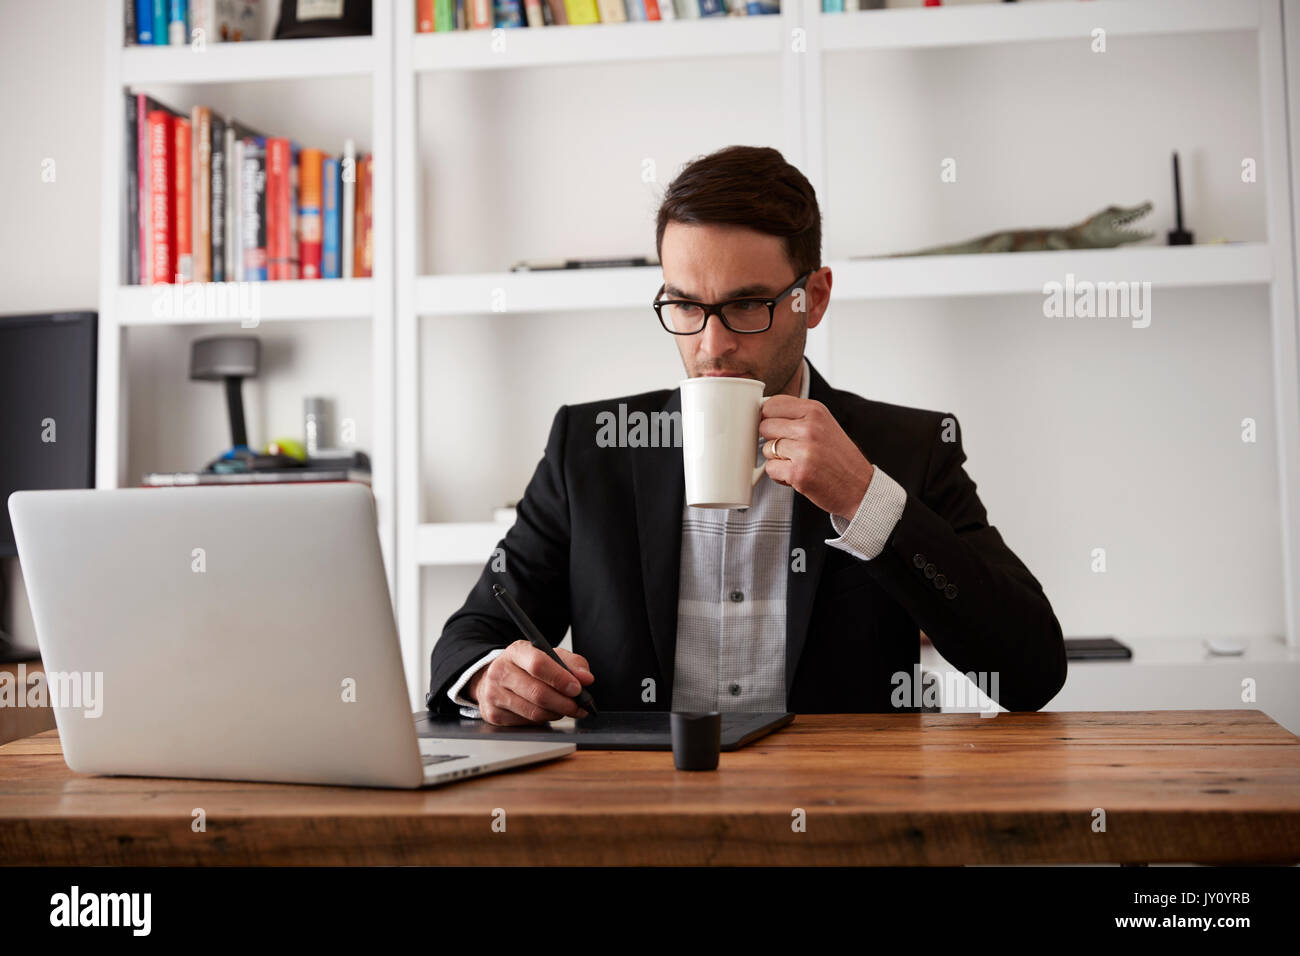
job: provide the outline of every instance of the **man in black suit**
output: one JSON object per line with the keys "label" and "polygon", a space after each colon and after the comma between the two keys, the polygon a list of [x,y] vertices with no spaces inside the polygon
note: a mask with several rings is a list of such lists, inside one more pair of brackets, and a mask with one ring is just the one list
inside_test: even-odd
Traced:
{"label": "man in black suit", "polygon": [[[732,146],[692,162],[672,181],[658,213],[657,242],[665,283],[654,303],[661,323],[677,344],[688,376],[718,375],[761,380],[766,394],[755,452],[766,463],[749,510],[702,511],[684,506],[683,455],[672,428],[681,416],[679,388],[559,409],[542,458],[517,508],[517,519],[461,609],[449,619],[432,655],[429,710],[518,725],[586,714],[571,697],[587,685],[602,710],[725,710],[817,712],[892,712],[920,710],[913,681],[919,659],[919,627],[957,670],[990,678],[979,686],[1009,711],[1041,709],[1063,686],[1067,666],[1061,629],[1040,584],[991,526],[967,472],[955,416],[872,401],[831,387],[803,356],[806,332],[820,322],[830,302],[831,270],[820,265],[820,214],[811,184],[774,149]],[[554,646],[571,630],[574,652],[560,651],[573,676],[526,642],[490,593],[493,582],[506,587]]]}

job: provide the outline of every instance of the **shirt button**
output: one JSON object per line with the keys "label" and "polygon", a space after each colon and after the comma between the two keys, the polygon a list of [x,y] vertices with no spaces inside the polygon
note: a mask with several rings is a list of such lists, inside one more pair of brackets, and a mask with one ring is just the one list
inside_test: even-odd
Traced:
{"label": "shirt button", "polygon": [[947,582],[946,576],[939,572],[933,580],[933,583],[936,588],[942,590],[945,586]]}
{"label": "shirt button", "polygon": [[949,584],[944,590],[944,594],[947,599],[953,599],[957,596],[958,590],[955,585]]}
{"label": "shirt button", "polygon": [[916,553],[913,558],[913,563],[915,567],[919,569],[924,567],[926,563],[926,559],[924,555],[920,553]]}
{"label": "shirt button", "polygon": [[924,574],[927,579],[934,579],[937,570],[934,564],[930,563],[925,566],[924,570]]}
{"label": "shirt button", "polygon": [[729,685],[729,693],[733,696],[738,696],[741,691],[741,686],[737,683],[733,683]]}
{"label": "shirt button", "polygon": [[730,594],[730,600],[734,603],[741,603],[744,599],[744,595],[742,591],[738,590],[733,590]]}

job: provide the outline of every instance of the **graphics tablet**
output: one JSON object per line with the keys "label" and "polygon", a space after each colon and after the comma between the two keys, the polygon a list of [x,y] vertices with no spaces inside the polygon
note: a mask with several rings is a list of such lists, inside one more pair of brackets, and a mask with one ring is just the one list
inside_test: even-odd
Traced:
{"label": "graphics tablet", "polygon": [[[638,712],[602,712],[598,715],[582,719],[568,718],[543,725],[509,727],[492,725],[480,720],[418,712],[414,715],[418,737],[490,739],[545,742],[572,742],[578,749],[613,750],[671,750],[670,712],[664,711]],[[723,712],[721,726],[721,751],[734,751],[790,723],[794,718],[794,713],[753,713]]]}

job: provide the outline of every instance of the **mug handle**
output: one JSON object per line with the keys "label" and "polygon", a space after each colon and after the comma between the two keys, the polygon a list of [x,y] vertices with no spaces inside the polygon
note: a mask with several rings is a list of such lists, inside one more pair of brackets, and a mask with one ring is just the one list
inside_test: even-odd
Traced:
{"label": "mug handle", "polygon": [[[752,477],[751,483],[751,487],[755,486],[765,472],[766,460],[764,463],[755,467]],[[764,396],[760,398],[760,411],[762,406],[771,396]]]}

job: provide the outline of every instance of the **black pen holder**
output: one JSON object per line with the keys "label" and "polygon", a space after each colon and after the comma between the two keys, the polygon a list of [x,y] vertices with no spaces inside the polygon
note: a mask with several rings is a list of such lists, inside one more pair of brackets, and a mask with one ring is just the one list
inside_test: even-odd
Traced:
{"label": "black pen holder", "polygon": [[721,716],[720,712],[692,713],[671,712],[670,717],[672,745],[675,766],[679,770],[695,771],[716,770],[719,762],[721,727]]}

